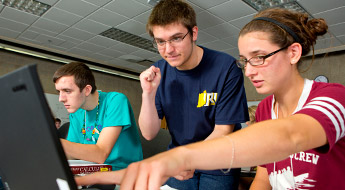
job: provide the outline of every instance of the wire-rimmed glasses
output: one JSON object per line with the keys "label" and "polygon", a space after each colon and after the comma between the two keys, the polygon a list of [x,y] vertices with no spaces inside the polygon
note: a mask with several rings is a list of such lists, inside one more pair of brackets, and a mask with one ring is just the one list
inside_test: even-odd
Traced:
{"label": "wire-rimmed glasses", "polygon": [[167,42],[169,42],[169,44],[175,47],[177,45],[182,42],[189,32],[189,30],[182,38],[181,36],[173,37],[173,38],[169,40],[153,39],[152,43],[155,48],[160,49],[164,49],[166,45]]}

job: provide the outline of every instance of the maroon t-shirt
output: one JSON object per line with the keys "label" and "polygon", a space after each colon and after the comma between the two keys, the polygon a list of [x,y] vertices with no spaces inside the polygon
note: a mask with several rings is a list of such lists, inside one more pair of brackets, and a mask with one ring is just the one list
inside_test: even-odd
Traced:
{"label": "maroon t-shirt", "polygon": [[[306,114],[316,119],[321,124],[325,131],[328,139],[329,147],[323,147],[323,149],[314,149],[290,155],[286,160],[264,165],[262,166],[267,168],[271,186],[275,189],[283,190],[298,189],[311,189],[315,190],[336,189],[345,189],[345,129],[344,125],[345,115],[345,86],[338,84],[331,84],[311,81],[306,79],[303,91],[294,114]],[[277,118],[273,110],[274,96],[272,95],[263,100],[259,105],[256,114],[256,120],[261,121]]]}

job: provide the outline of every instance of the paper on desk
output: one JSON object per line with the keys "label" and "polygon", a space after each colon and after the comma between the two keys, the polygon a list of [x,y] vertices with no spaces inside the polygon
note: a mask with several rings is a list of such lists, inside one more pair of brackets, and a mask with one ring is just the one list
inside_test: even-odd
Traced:
{"label": "paper on desk", "polygon": [[160,190],[178,190],[174,188],[172,188],[169,186],[167,185],[163,185],[165,186],[161,186]]}
{"label": "paper on desk", "polygon": [[92,165],[90,164],[94,165],[98,163],[92,162],[91,162],[83,160],[68,160],[69,165]]}
{"label": "paper on desk", "polygon": [[[160,189],[161,190],[177,190],[179,189],[172,188],[167,185],[163,185],[165,186],[161,186]],[[119,190],[120,189],[120,185],[117,185],[115,189],[115,190]]]}

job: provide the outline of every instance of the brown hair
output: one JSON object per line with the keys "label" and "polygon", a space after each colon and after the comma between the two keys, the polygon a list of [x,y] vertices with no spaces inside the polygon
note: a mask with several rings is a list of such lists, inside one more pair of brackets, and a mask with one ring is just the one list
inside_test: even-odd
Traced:
{"label": "brown hair", "polygon": [[[274,20],[286,26],[292,30],[298,37],[300,43],[302,47],[302,56],[309,54],[311,47],[314,55],[314,45],[318,36],[324,35],[328,31],[328,26],[323,18],[314,19],[316,18],[309,19],[307,14],[296,12],[290,11],[286,9],[278,8],[272,8],[261,11],[253,18],[266,17]],[[281,47],[289,46],[296,41],[288,32],[281,27],[276,24],[262,20],[253,20],[243,27],[239,35],[244,35],[251,32],[258,31],[266,32],[270,34],[270,41],[275,44],[279,45]]]}
{"label": "brown hair", "polygon": [[79,62],[72,62],[70,63],[65,65],[59,68],[54,74],[53,78],[53,82],[56,83],[57,80],[64,76],[74,76],[75,83],[79,88],[81,92],[86,86],[87,85],[91,85],[92,89],[91,93],[94,93],[96,90],[95,79],[89,67],[83,63]]}
{"label": "brown hair", "polygon": [[161,0],[153,9],[148,20],[148,22],[146,26],[146,29],[151,37],[154,37],[152,30],[153,25],[154,26],[164,26],[177,22],[183,24],[188,30],[192,35],[192,31],[193,27],[197,25],[196,22],[196,16],[195,12],[191,6],[189,4],[182,0]]}
{"label": "brown hair", "polygon": [[253,105],[249,107],[248,106],[248,110],[250,122],[252,124],[256,122],[255,113],[256,115],[256,110],[258,106],[257,105]]}

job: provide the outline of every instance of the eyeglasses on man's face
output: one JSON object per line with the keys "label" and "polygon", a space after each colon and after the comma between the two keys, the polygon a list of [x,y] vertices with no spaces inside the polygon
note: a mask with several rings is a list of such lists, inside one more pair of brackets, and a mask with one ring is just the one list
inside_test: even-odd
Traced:
{"label": "eyeglasses on man's face", "polygon": [[242,69],[246,68],[248,62],[251,66],[256,66],[263,65],[266,59],[275,54],[285,49],[290,46],[286,46],[284,47],[279,49],[273,52],[266,55],[261,55],[255,56],[247,60],[248,59],[242,59],[236,60],[236,63],[238,67]]}
{"label": "eyeglasses on man's face", "polygon": [[169,40],[154,39],[152,43],[155,48],[161,49],[165,48],[167,42],[170,42],[168,43],[172,46],[175,46],[182,42],[189,32],[189,30],[183,37],[181,36],[176,36]]}

